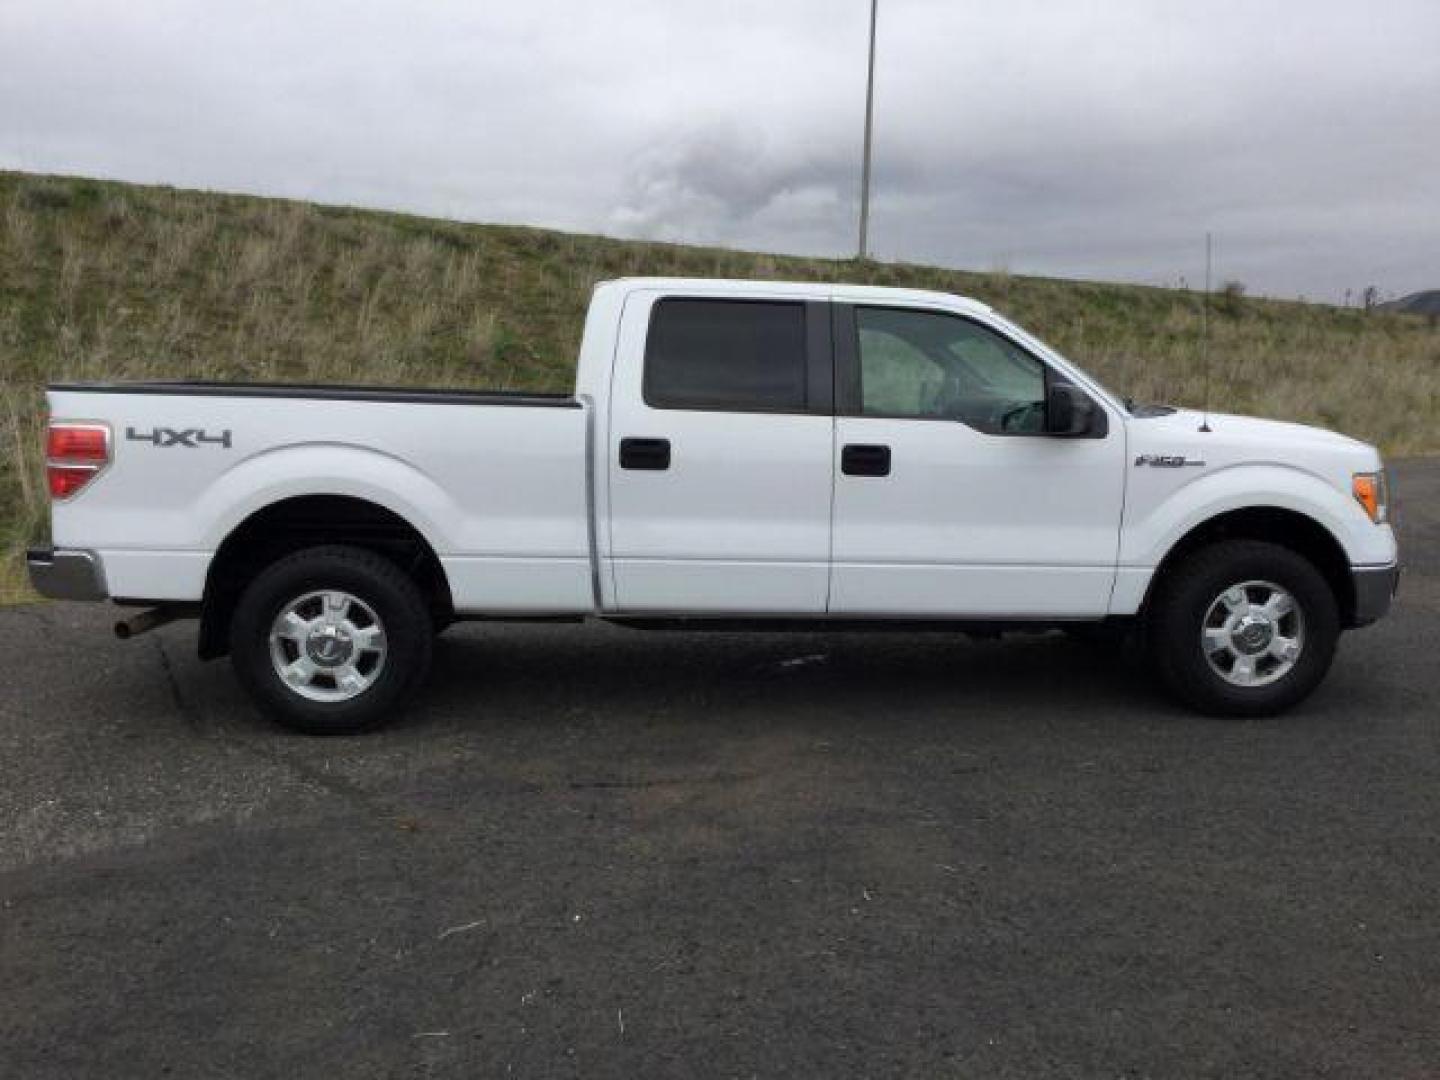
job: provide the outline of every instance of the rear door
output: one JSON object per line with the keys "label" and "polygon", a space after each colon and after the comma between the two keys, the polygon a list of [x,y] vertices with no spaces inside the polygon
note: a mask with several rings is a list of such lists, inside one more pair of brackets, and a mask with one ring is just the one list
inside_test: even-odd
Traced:
{"label": "rear door", "polygon": [[609,561],[615,609],[634,613],[812,615],[827,610],[833,470],[833,375],[828,304],[782,295],[754,298],[638,292],[626,299],[609,397]]}

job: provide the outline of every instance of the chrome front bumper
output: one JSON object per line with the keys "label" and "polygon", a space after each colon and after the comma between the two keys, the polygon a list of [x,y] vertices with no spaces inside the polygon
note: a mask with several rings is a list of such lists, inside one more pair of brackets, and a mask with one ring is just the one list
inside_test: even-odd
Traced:
{"label": "chrome front bumper", "polygon": [[1354,609],[1350,626],[1361,627],[1376,621],[1387,613],[1397,592],[1401,570],[1398,563],[1382,567],[1354,567],[1351,571],[1354,595]]}
{"label": "chrome front bumper", "polygon": [[72,549],[30,549],[27,553],[27,565],[31,584],[41,595],[55,599],[90,601],[105,600],[108,596],[103,567],[99,556],[92,552]]}

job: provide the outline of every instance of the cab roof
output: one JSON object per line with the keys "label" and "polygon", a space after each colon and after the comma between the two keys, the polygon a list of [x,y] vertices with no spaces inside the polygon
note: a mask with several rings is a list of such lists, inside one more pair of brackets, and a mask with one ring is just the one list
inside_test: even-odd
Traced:
{"label": "cab roof", "polygon": [[702,278],[658,277],[626,277],[598,283],[597,288],[612,289],[623,293],[649,291],[684,293],[689,295],[740,298],[784,298],[822,300],[838,300],[862,303],[910,304],[989,313],[991,308],[982,302],[955,294],[926,290],[839,283]]}

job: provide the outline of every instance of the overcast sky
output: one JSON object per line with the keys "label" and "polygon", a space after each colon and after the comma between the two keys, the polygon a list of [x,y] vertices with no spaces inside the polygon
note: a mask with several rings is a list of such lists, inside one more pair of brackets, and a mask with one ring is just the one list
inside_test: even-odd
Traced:
{"label": "overcast sky", "polygon": [[[797,253],[854,253],[869,0],[0,0],[0,168],[70,173],[403,209],[428,214]],[[1240,279],[1256,292],[1333,299],[1373,283],[1389,294],[1440,286],[1440,0],[880,0],[872,248],[882,258],[1086,278],[1199,283],[1205,230],[1216,233],[1217,279]]]}

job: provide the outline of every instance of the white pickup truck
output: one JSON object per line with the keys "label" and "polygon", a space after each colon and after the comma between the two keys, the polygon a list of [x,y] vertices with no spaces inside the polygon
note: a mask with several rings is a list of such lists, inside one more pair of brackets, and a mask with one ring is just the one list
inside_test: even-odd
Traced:
{"label": "white pickup truck", "polygon": [[1009,627],[1136,628],[1161,679],[1190,706],[1225,715],[1270,715],[1304,698],[1328,671],[1341,629],[1370,623],[1387,611],[1400,574],[1381,459],[1374,447],[1312,427],[1125,403],[1044,344],[982,304],[947,294],[860,286],[630,278],[598,285],[586,318],[575,396],[203,382],[52,384],[47,449],[54,547],[29,553],[30,576],[41,594],[151,608],[116,625],[123,637],[178,616],[198,616],[201,657],[231,656],[239,679],[271,715],[307,733],[359,732],[392,717],[425,675],[434,635],[455,619],[598,618],[640,627],[867,628],[886,622],[991,632]]}

